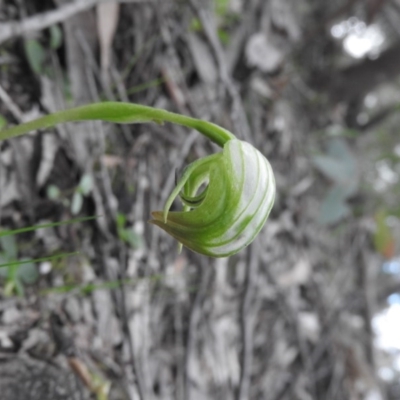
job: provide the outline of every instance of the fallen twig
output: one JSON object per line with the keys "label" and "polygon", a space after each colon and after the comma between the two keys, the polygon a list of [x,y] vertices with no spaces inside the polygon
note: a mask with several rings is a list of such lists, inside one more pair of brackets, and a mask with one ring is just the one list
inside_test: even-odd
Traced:
{"label": "fallen twig", "polygon": [[18,106],[12,99],[8,94],[2,87],[0,84],[0,98],[13,116],[19,123],[24,122],[24,118],[23,113]]}

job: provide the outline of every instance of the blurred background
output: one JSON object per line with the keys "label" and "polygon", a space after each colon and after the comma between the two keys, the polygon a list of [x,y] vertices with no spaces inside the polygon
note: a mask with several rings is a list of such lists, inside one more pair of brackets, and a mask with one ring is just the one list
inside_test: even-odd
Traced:
{"label": "blurred background", "polygon": [[141,399],[400,400],[400,132],[400,0],[96,0],[1,0],[0,5],[0,127],[17,124],[51,112],[96,101],[117,100],[158,107],[215,122],[257,147],[271,162],[277,181],[277,198],[269,220],[254,243],[234,257],[215,260],[184,250],[178,254],[176,241],[148,222],[151,210],[160,210],[175,184],[175,177],[188,163],[218,150],[196,132],[168,124],[116,125],[97,122],[67,124],[0,143],[0,223],[3,230],[96,216],[96,218],[0,238],[0,264],[21,261],[25,264],[0,268],[0,388],[4,399]]}

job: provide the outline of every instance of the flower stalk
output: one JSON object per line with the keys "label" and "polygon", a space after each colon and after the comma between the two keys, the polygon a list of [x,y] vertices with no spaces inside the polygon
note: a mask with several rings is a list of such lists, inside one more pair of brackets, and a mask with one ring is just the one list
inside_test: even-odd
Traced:
{"label": "flower stalk", "polygon": [[[236,253],[253,241],[266,222],[274,201],[275,193],[275,180],[270,164],[264,156],[250,144],[236,139],[232,133],[217,125],[201,120],[155,108],[130,103],[104,102],[84,106],[54,113],[26,123],[0,131],[0,140],[12,138],[34,130],[48,128],[60,123],[76,121],[95,120],[117,123],[169,122],[195,129],[222,148],[220,152],[198,160],[187,166],[165,205],[164,210],[151,213],[153,218],[150,222],[158,226],[178,240],[181,244],[198,253],[215,257],[226,257]],[[178,213],[169,211],[174,201],[179,195],[184,209]]]}

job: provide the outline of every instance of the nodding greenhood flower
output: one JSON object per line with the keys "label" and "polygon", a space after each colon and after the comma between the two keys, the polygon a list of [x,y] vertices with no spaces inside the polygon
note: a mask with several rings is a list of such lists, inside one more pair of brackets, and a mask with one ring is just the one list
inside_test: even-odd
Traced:
{"label": "nodding greenhood flower", "polygon": [[[57,112],[23,124],[0,131],[0,140],[9,139],[29,132],[33,130],[51,127],[60,123],[74,121],[99,120],[117,123],[170,122],[195,129],[223,148],[221,152],[196,161],[187,167],[174,190],[168,199],[163,212],[152,212],[153,218],[150,222],[159,226],[188,248],[202,254],[217,257],[222,257],[234,254],[249,244],[257,235],[266,221],[274,202],[275,190],[275,182],[271,166],[264,156],[248,143],[237,140],[233,134],[219,126],[209,122],[155,108],[130,103],[110,102],[102,102]],[[184,205],[182,212],[169,212],[174,199],[179,195]]]}
{"label": "nodding greenhood flower", "polygon": [[[194,162],[187,167],[174,190],[166,202],[164,211],[152,212],[153,218],[150,222],[162,228],[185,246],[198,253],[215,257],[225,257],[236,253],[253,241],[265,223],[273,205],[275,194],[275,183],[273,174],[270,164],[261,153],[248,143],[234,139],[226,142],[222,152],[207,157]],[[181,212],[169,212],[170,206],[179,193],[185,209]],[[198,194],[204,184],[208,185]]]}

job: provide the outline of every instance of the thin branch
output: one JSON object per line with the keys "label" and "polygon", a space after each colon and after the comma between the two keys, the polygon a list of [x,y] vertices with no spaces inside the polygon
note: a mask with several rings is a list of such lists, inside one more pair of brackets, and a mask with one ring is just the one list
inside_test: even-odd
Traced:
{"label": "thin branch", "polygon": [[0,44],[14,37],[22,36],[37,31],[42,30],[58,23],[62,22],[71,17],[79,13],[87,10],[99,4],[113,1],[114,2],[137,3],[144,3],[152,1],[150,0],[77,0],[64,6],[60,7],[55,10],[38,14],[20,21],[16,21],[0,24]]}

